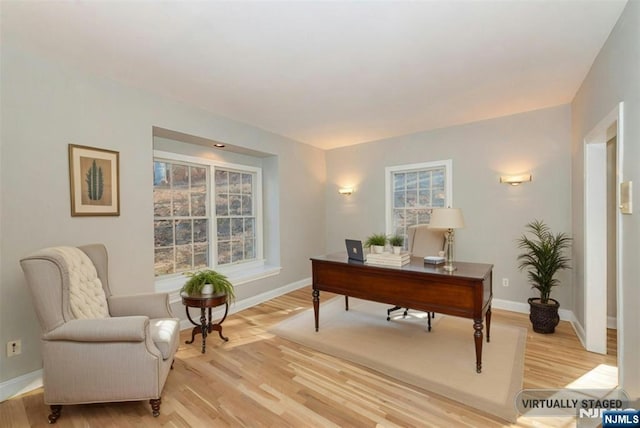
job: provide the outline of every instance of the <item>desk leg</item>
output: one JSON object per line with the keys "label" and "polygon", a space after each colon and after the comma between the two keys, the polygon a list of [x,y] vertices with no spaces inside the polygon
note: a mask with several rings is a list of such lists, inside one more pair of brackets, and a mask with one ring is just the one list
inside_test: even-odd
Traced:
{"label": "desk leg", "polygon": [[483,327],[483,323],[482,318],[478,319],[474,319],[474,325],[473,323],[474,333],[475,346],[476,358],[476,372],[481,374],[482,362],[482,352],[483,342],[482,344],[483,335],[482,331]]}
{"label": "desk leg", "polygon": [[314,289],[312,293],[313,297],[314,318],[315,320],[315,331],[317,332],[319,328],[319,290],[315,289]]}
{"label": "desk leg", "polygon": [[490,336],[491,316],[491,306],[489,306],[485,316],[486,330],[487,339],[486,339],[488,344],[490,341]]}
{"label": "desk leg", "polygon": [[200,319],[201,323],[202,343],[202,352],[204,355],[205,351],[206,343],[206,339],[208,332],[208,323],[207,318],[205,315],[205,308],[201,308],[201,317]]}
{"label": "desk leg", "polygon": [[345,294],[345,310],[348,311],[349,309],[349,296],[346,296]]}

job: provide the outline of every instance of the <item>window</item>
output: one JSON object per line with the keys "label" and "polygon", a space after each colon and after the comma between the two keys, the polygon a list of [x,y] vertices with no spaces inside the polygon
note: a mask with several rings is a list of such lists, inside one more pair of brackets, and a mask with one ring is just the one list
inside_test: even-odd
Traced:
{"label": "window", "polygon": [[407,229],[410,225],[429,223],[432,208],[451,206],[452,200],[451,178],[452,174],[451,160],[440,161],[407,165],[386,168],[386,215],[387,233],[400,235],[404,237],[406,246]]}
{"label": "window", "polygon": [[155,272],[156,276],[193,270],[207,266],[209,246],[208,240],[207,177],[207,167],[165,161],[154,161],[154,230]]}
{"label": "window", "polygon": [[256,252],[254,193],[253,185],[254,179],[254,174],[245,172],[234,171],[216,167],[215,172],[216,230],[217,236],[217,264],[220,266],[254,259]]}
{"label": "window", "polygon": [[193,157],[156,151],[154,161],[154,268],[156,276],[172,275],[209,267],[217,269],[252,262],[261,262],[259,202],[261,198],[260,185],[260,168],[222,163]]}

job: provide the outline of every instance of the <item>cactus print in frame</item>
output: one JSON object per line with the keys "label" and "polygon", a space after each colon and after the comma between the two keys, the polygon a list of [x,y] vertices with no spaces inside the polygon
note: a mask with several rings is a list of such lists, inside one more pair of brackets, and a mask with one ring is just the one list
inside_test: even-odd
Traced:
{"label": "cactus print in frame", "polygon": [[84,146],[69,144],[69,165],[71,200],[71,216],[120,216],[119,199],[119,152]]}

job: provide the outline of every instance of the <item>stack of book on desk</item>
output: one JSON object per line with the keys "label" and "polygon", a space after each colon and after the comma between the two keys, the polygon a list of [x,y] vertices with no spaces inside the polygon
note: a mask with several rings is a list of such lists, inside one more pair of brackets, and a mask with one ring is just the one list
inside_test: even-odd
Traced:
{"label": "stack of book on desk", "polygon": [[407,264],[410,262],[411,256],[409,252],[401,252],[400,254],[396,254],[386,252],[377,254],[375,253],[368,254],[366,259],[366,263],[372,265],[393,266],[397,266],[399,267]]}

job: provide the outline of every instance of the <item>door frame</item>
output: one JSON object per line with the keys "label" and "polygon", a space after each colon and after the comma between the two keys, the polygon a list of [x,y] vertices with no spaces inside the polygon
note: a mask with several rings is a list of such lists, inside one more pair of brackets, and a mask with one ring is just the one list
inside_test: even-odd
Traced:
{"label": "door frame", "polygon": [[[585,299],[584,303],[585,345],[588,351],[606,354],[607,348],[606,339],[607,312],[606,293],[606,246],[607,242],[606,225],[606,168],[607,164],[606,143],[613,136],[611,131],[615,128],[616,144],[616,206],[620,203],[620,184],[623,178],[623,112],[624,104],[621,102],[592,129],[584,140],[584,162],[585,168],[584,177],[585,181],[584,190],[584,279]],[[616,228],[616,268],[617,324],[618,377],[622,378],[622,359],[624,345],[620,339],[622,335],[622,272],[622,229],[621,212],[618,207],[615,218]]]}

